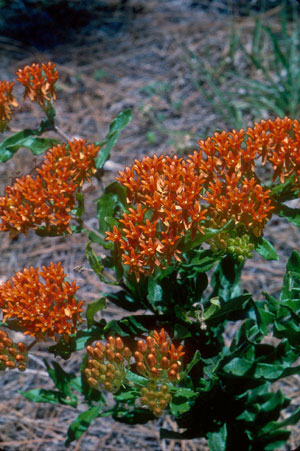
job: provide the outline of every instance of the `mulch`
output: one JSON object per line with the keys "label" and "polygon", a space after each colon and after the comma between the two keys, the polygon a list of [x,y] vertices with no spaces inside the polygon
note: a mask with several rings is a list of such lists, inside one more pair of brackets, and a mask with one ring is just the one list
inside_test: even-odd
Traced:
{"label": "mulch", "polygon": [[[78,31],[63,34],[65,41],[39,50],[33,44],[5,36],[0,37],[1,79],[13,79],[16,69],[32,62],[56,62],[60,75],[56,107],[59,127],[70,137],[83,137],[92,142],[103,139],[113,118],[125,108],[132,108],[133,120],[123,131],[111,154],[112,163],[104,173],[102,181],[92,180],[93,190],[87,194],[86,222],[91,227],[96,227],[94,199],[100,195],[105,185],[114,179],[120,169],[145,155],[178,153],[187,154],[197,147],[197,141],[218,129],[227,128],[223,118],[217,115],[193,84],[193,75],[188,60],[188,49],[204,56],[209,48],[212,61],[225,56],[228,51],[228,33],[232,17],[221,15],[216,8],[205,9],[191,6],[192,2],[176,0],[161,1],[157,0],[131,0],[122,9],[117,1],[104,2],[106,9],[95,10],[88,23]],[[68,426],[86,406],[80,405],[78,410],[65,406],[56,406],[49,404],[32,404],[19,394],[19,389],[24,391],[34,388],[53,388],[49,380],[44,361],[49,356],[41,345],[33,351],[28,370],[22,374],[13,371],[2,373],[0,381],[0,447],[6,451],[21,449],[25,451],[65,450],[64,439]],[[99,292],[106,288],[88,268],[84,252],[87,237],[82,234],[68,237],[43,238],[29,232],[28,237],[20,236],[10,241],[7,234],[0,235],[0,282],[27,266],[41,266],[53,261],[61,261],[69,279],[76,280],[81,287],[77,297],[89,303],[99,298]],[[170,416],[145,425],[129,426],[113,422],[110,418],[96,419],[81,439],[70,446],[70,450],[128,450],[132,449],[151,450],[208,450],[205,440],[181,441],[159,441],[159,427],[177,431],[177,425]],[[287,260],[292,249],[299,249],[299,233],[296,227],[276,217],[267,226],[265,234],[279,252],[279,261],[265,263],[258,255],[247,262],[242,285],[259,298],[263,289],[276,296],[279,292]],[[22,173],[30,173],[40,160],[23,148],[9,162],[0,166],[0,191]],[[26,100],[11,123],[14,131],[37,125],[41,117],[38,107]],[[292,407],[300,404],[300,376],[293,376],[278,387],[292,398]],[[65,369],[78,372],[83,353],[78,353],[66,362],[58,359]],[[251,34],[254,22],[252,17],[237,17],[237,25],[245,33]],[[294,427],[286,450],[295,449],[300,443],[300,428]],[[103,315],[107,319],[119,319],[123,314],[115,306],[109,306]],[[276,20],[276,12],[270,11],[269,20]]]}

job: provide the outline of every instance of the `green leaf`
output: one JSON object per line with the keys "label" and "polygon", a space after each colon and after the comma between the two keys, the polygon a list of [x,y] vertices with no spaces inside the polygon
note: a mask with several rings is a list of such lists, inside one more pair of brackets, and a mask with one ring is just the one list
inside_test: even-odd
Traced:
{"label": "green leaf", "polygon": [[126,374],[126,379],[136,385],[141,386],[145,386],[149,383],[148,379],[129,370]]}
{"label": "green leaf", "polygon": [[106,306],[106,300],[103,296],[96,301],[90,304],[88,304],[86,315],[88,327],[89,329],[94,323],[94,317],[97,312],[105,308]]}
{"label": "green leaf", "polygon": [[104,141],[95,143],[95,145],[101,145],[97,158],[96,156],[96,166],[98,169],[102,168],[104,164],[110,156],[110,152],[112,148],[116,143],[119,137],[120,131],[128,125],[132,118],[132,114],[130,109],[127,109],[122,112],[118,114],[118,115],[111,123],[109,127],[109,131],[106,136]]}
{"label": "green leaf", "polygon": [[48,138],[41,138],[34,136],[38,134],[38,131],[29,129],[25,129],[21,131],[14,134],[3,140],[0,146],[0,162],[5,162],[11,158],[15,154],[19,148],[27,148],[32,151],[33,155],[38,155],[44,152],[44,151],[57,144],[58,142],[57,140]]}
{"label": "green leaf", "polygon": [[219,431],[215,432],[211,432],[207,434],[208,442],[208,444],[210,451],[226,451],[226,450],[227,428],[225,423],[220,429]]}
{"label": "green leaf", "polygon": [[97,233],[93,231],[89,231],[88,236],[89,240],[94,243],[99,244],[105,249],[112,249],[114,248],[114,244],[111,242],[107,241]]}
{"label": "green leaf", "polygon": [[118,411],[113,414],[113,419],[122,423],[134,425],[135,424],[146,424],[147,422],[155,419],[154,414],[150,410],[143,408],[137,408],[133,410]]}
{"label": "green leaf", "polygon": [[272,244],[266,239],[262,236],[257,242],[255,248],[258,253],[267,260],[277,260],[279,259],[276,251]]}
{"label": "green leaf", "polygon": [[116,282],[112,282],[111,280],[107,280],[103,273],[104,267],[100,262],[101,258],[102,257],[97,257],[91,246],[92,245],[89,241],[86,247],[86,257],[88,260],[91,267],[97,275],[101,281],[107,284],[114,285],[116,285]]}
{"label": "green leaf", "polygon": [[79,414],[75,420],[70,426],[67,433],[67,438],[65,444],[67,446],[73,441],[79,439],[82,435],[88,428],[93,420],[98,417],[102,409],[103,404],[99,404],[98,406],[92,407],[86,411]]}
{"label": "green leaf", "polygon": [[123,212],[127,208],[126,194],[126,188],[116,181],[114,181],[106,187],[104,192],[101,197],[97,198],[97,215],[99,223],[99,229],[100,233],[104,234],[107,230],[111,229],[111,220],[113,219],[117,211]]}
{"label": "green leaf", "polygon": [[35,389],[24,392],[20,390],[20,394],[30,401],[35,402],[45,403],[58,404],[69,405],[73,407],[77,407],[77,401],[73,399],[66,398],[62,392],[54,390],[38,389]]}
{"label": "green leaf", "polygon": [[188,388],[176,387],[172,390],[172,399],[170,403],[170,407],[171,411],[174,416],[179,416],[184,413],[189,411],[191,409],[192,405],[192,399],[196,397],[197,393],[191,389]]}
{"label": "green leaf", "polygon": [[223,368],[224,371],[235,376],[237,376],[242,377],[252,368],[254,364],[254,362],[245,358],[241,358],[238,357],[234,358],[229,362]]}
{"label": "green leaf", "polygon": [[197,365],[197,363],[201,361],[201,355],[199,350],[197,350],[194,354],[192,360],[187,364],[185,369],[181,376],[183,380],[186,376],[187,376],[195,365]]}
{"label": "green leaf", "polygon": [[300,209],[298,208],[291,208],[283,204],[280,204],[280,208],[278,212],[277,210],[276,213],[278,216],[286,218],[287,220],[298,227],[300,227]]}

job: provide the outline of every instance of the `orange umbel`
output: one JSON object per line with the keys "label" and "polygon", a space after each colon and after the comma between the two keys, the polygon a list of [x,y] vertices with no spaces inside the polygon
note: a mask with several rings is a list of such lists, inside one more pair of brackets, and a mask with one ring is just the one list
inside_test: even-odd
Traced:
{"label": "orange umbel", "polygon": [[[17,324],[24,330],[24,333],[32,336],[39,340],[44,340],[50,338],[54,339],[59,335],[63,335],[67,341],[69,335],[76,332],[78,322],[81,322],[80,314],[83,302],[77,302],[74,296],[79,287],[75,282],[71,284],[65,280],[66,276],[60,262],[56,264],[52,263],[47,267],[43,267],[41,271],[32,267],[19,272],[5,283],[0,284],[0,307],[4,314],[3,322],[12,318],[17,320]],[[44,284],[40,279],[44,279]]]}
{"label": "orange umbel", "polygon": [[99,150],[99,146],[86,145],[86,140],[74,140],[66,145],[58,145],[50,149],[45,155],[41,167],[36,170],[37,174],[34,178],[29,175],[23,176],[12,185],[6,187],[5,196],[0,198],[0,231],[9,231],[12,237],[20,233],[26,234],[30,228],[37,229],[44,227],[48,231],[53,230],[57,235],[66,232],[71,233],[70,225],[71,211],[76,203],[76,192],[85,180],[89,180],[91,176],[96,170],[94,158]]}
{"label": "orange umbel", "polygon": [[31,101],[35,101],[41,105],[41,106],[45,106],[45,101],[56,100],[56,93],[55,84],[59,76],[57,70],[55,69],[56,65],[48,62],[48,64],[33,64],[17,71],[17,81],[21,83],[25,87],[24,98],[29,97]]}
{"label": "orange umbel", "polygon": [[11,118],[11,107],[17,107],[18,103],[12,94],[13,86],[14,86],[14,82],[9,83],[8,81],[0,81],[0,132],[3,132],[7,126],[7,125]]}
{"label": "orange umbel", "polygon": [[[227,252],[240,246],[233,246],[227,240],[241,240],[250,245],[244,249],[246,257],[251,256],[255,240],[261,236],[266,223],[271,218],[276,204],[271,196],[271,190],[264,186],[260,180],[258,166],[267,164],[272,173],[272,186],[291,180],[291,191],[300,188],[300,123],[296,120],[278,118],[253,124],[255,127],[244,130],[216,133],[213,136],[199,142],[200,149],[185,159],[176,157],[162,156],[145,157],[140,161],[136,160],[132,167],[126,167],[117,178],[127,189],[128,210],[119,220],[119,225],[112,228],[107,234],[107,239],[114,242],[124,263],[139,281],[141,273],[149,277],[157,267],[165,267],[173,260],[180,261],[185,236],[189,234],[191,239],[208,228],[219,229],[229,224],[228,228],[215,235],[209,242],[214,251]],[[244,259],[243,255],[236,255]]]}

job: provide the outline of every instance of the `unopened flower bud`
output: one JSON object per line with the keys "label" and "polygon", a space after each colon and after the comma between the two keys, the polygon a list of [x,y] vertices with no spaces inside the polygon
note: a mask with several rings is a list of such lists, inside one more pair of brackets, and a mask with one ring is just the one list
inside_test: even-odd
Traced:
{"label": "unopened flower bud", "polygon": [[25,343],[20,342],[18,343],[17,344],[18,350],[21,352],[25,352],[27,348]]}
{"label": "unopened flower bud", "polygon": [[97,360],[93,360],[90,362],[93,367],[99,370],[100,366],[101,366],[100,362],[97,361]]}
{"label": "unopened flower bud", "polygon": [[7,347],[11,347],[13,342],[12,341],[10,338],[7,337],[2,340]]}
{"label": "unopened flower bud", "polygon": [[147,343],[145,341],[141,340],[139,340],[137,345],[138,351],[139,351],[144,354],[147,350]]}
{"label": "unopened flower bud", "polygon": [[4,354],[0,355],[0,360],[4,362],[8,361],[9,360],[7,355],[2,355]]}
{"label": "unopened flower bud", "polygon": [[17,362],[24,362],[25,361],[25,357],[23,355],[19,354],[15,357],[15,358]]}
{"label": "unopened flower bud", "polygon": [[166,357],[162,357],[161,362],[161,367],[164,369],[168,369],[170,365],[170,362],[168,358]]}
{"label": "unopened flower bud", "polygon": [[93,378],[98,378],[100,375],[99,371],[95,368],[91,369],[91,374]]}
{"label": "unopened flower bud", "polygon": [[104,352],[105,348],[104,344],[101,342],[97,342],[95,345],[96,348],[103,352]]}
{"label": "unopened flower bud", "polygon": [[123,353],[124,356],[127,360],[130,359],[132,354],[131,353],[130,349],[127,347],[125,347]]}
{"label": "unopened flower bud", "polygon": [[151,348],[155,346],[155,339],[154,341],[153,337],[149,336],[147,336],[146,341],[149,348]]}
{"label": "unopened flower bud", "polygon": [[159,376],[159,372],[158,368],[154,367],[152,367],[151,370],[151,375],[155,378],[157,378]]}
{"label": "unopened flower bud", "polygon": [[111,382],[108,382],[108,381],[104,383],[104,386],[106,390],[112,392],[113,390],[113,384],[112,386]]}
{"label": "unopened flower bud", "polygon": [[141,402],[143,405],[147,405],[148,401],[148,398],[146,396],[142,396],[141,398]]}
{"label": "unopened flower bud", "polygon": [[169,350],[169,346],[170,347],[168,342],[166,341],[164,342],[160,345],[160,351],[162,355],[167,355]]}
{"label": "unopened flower bud", "polygon": [[88,381],[89,385],[95,388],[99,385],[98,384],[97,380],[93,379],[95,378],[89,377],[87,381]]}
{"label": "unopened flower bud", "polygon": [[5,345],[1,342],[0,343],[0,352],[4,350],[5,349]]}
{"label": "unopened flower bud", "polygon": [[170,381],[174,381],[176,379],[177,373],[177,372],[171,369],[170,371],[169,369],[168,376],[170,380]]}
{"label": "unopened flower bud", "polygon": [[172,397],[170,393],[166,393],[164,397],[164,398],[168,404],[171,400],[172,398]]}
{"label": "unopened flower bud", "polygon": [[108,339],[108,342],[111,346],[113,350],[115,346],[115,341],[114,337],[110,336]]}
{"label": "unopened flower bud", "polygon": [[145,387],[144,386],[141,390],[141,394],[143,395],[147,395],[148,393],[148,389]]}
{"label": "unopened flower bud", "polygon": [[120,351],[124,348],[124,344],[121,338],[120,337],[116,337],[115,342],[115,348],[119,351]]}
{"label": "unopened flower bud", "polygon": [[107,348],[106,353],[107,360],[112,361],[114,360],[115,356],[114,352],[110,349],[108,349]]}
{"label": "unopened flower bud", "polygon": [[15,357],[18,353],[17,349],[12,347],[11,346],[8,350],[8,351],[11,355]]}
{"label": "unopened flower bud", "polygon": [[143,360],[144,359],[142,354],[138,351],[137,350],[134,354],[134,359],[135,357],[136,362],[142,362]]}
{"label": "unopened flower bud", "polygon": [[105,374],[101,374],[99,378],[100,382],[105,383],[106,379],[106,375]]}
{"label": "unopened flower bud", "polygon": [[23,371],[22,372],[26,370],[26,365],[22,364],[19,364],[18,367],[19,371]]}
{"label": "unopened flower bud", "polygon": [[121,353],[119,353],[119,352],[115,354],[115,360],[117,363],[121,363],[123,361],[123,357]]}
{"label": "unopened flower bud", "polygon": [[108,371],[105,375],[107,380],[110,381],[112,381],[114,379],[114,375],[113,373]]}
{"label": "unopened flower bud", "polygon": [[146,368],[144,364],[145,363],[139,362],[137,364],[137,369],[138,373],[143,374],[146,370]]}
{"label": "unopened flower bud", "polygon": [[149,402],[148,405],[152,410],[155,408],[156,404],[154,400],[153,400]]}
{"label": "unopened flower bud", "polygon": [[86,346],[86,350],[92,357],[94,353],[94,348],[91,346]]}
{"label": "unopened flower bud", "polygon": [[167,401],[163,399],[159,401],[159,404],[160,408],[165,409],[167,405]]}
{"label": "unopened flower bud", "polygon": [[178,364],[176,363],[174,363],[172,364],[170,369],[176,372],[178,372]]}
{"label": "unopened flower bud", "polygon": [[160,416],[162,415],[162,411],[161,408],[157,407],[154,409],[154,412],[155,416],[159,417]]}
{"label": "unopened flower bud", "polygon": [[0,331],[0,339],[2,340],[7,337],[7,335],[5,331],[1,330]]}
{"label": "unopened flower bud", "polygon": [[89,368],[85,368],[84,373],[87,378],[91,377],[91,370]]}
{"label": "unopened flower bud", "polygon": [[107,364],[107,369],[108,371],[113,373],[115,372],[115,368],[114,364],[110,363]]}
{"label": "unopened flower bud", "polygon": [[99,359],[97,360],[102,360],[103,358],[103,352],[98,348],[94,348],[93,353],[93,357]]}
{"label": "unopened flower bud", "polygon": [[16,367],[15,363],[12,361],[8,361],[5,363],[6,367],[13,369]]}
{"label": "unopened flower bud", "polygon": [[155,367],[157,362],[155,356],[153,354],[149,354],[147,357],[147,361],[150,367]]}
{"label": "unopened flower bud", "polygon": [[148,399],[153,400],[154,400],[156,396],[155,392],[151,390],[151,391],[148,392]]}
{"label": "unopened flower bud", "polygon": [[103,374],[107,371],[107,366],[104,364],[100,364],[99,371],[102,375]]}

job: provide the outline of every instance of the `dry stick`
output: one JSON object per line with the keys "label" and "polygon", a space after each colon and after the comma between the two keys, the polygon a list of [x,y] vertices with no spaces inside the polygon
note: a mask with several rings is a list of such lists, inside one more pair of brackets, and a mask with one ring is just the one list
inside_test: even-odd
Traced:
{"label": "dry stick", "polygon": [[65,140],[67,141],[71,141],[71,137],[70,137],[66,134],[65,133],[65,132],[56,125],[54,125],[53,130],[58,134]]}

